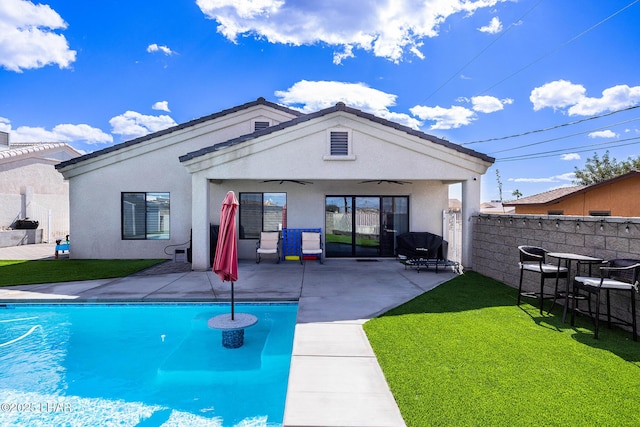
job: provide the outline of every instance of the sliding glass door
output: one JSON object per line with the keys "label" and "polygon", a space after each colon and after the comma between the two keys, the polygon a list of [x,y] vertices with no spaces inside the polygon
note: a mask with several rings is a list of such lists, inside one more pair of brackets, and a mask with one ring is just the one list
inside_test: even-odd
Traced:
{"label": "sliding glass door", "polygon": [[325,206],[325,245],[326,255],[332,257],[378,257],[395,256],[395,235],[408,231],[408,196],[327,196]]}

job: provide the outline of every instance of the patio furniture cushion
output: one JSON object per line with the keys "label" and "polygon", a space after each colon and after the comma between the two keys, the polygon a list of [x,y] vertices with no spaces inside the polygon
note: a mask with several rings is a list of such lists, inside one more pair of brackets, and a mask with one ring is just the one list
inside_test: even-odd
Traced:
{"label": "patio furniture cushion", "polygon": [[583,287],[584,286],[598,287],[604,289],[629,290],[635,287],[633,284],[613,279],[605,278],[601,278],[581,276],[576,276],[574,280],[582,283]]}
{"label": "patio furniture cushion", "polygon": [[300,259],[301,264],[305,255],[317,255],[321,263],[323,262],[322,258],[323,250],[321,238],[321,234],[316,232],[301,232],[301,239]]}
{"label": "patio furniture cushion", "polygon": [[256,263],[260,263],[261,259],[261,255],[269,254],[273,255],[277,255],[277,261],[279,264],[280,258],[280,236],[279,232],[261,232],[260,236],[260,240],[256,244]]}
{"label": "patio furniture cushion", "polygon": [[[552,273],[555,275],[558,270],[558,266],[551,264],[540,264],[520,263],[520,268],[525,270],[534,272],[539,273],[546,273],[544,274]],[[569,270],[565,267],[561,266],[560,271],[565,273]]]}

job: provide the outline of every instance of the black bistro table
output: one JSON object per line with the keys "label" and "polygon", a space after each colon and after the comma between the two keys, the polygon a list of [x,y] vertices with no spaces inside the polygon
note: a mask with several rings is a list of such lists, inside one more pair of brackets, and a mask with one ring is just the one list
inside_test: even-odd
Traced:
{"label": "black bistro table", "polygon": [[[557,298],[564,298],[565,300],[563,311],[562,323],[566,323],[566,319],[571,291],[571,285],[575,276],[578,272],[581,264],[587,264],[589,268],[589,275],[591,275],[591,268],[593,264],[599,264],[603,263],[604,259],[589,256],[572,253],[558,252],[548,252],[547,256],[558,259],[558,268],[561,268],[563,262],[568,271],[566,283],[566,288],[564,294],[559,295],[558,291],[554,296],[554,299],[551,307],[549,311],[554,307]],[[576,260],[576,274],[572,274],[572,262]],[[556,278],[556,283],[560,279]]]}

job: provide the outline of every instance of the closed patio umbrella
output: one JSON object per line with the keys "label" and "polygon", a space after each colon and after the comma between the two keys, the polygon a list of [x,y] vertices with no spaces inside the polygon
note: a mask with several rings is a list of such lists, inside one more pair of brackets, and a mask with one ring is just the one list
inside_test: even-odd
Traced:
{"label": "closed patio umbrella", "polygon": [[234,320],[234,283],[238,277],[238,263],[236,237],[236,226],[235,215],[239,204],[233,191],[229,191],[224,199],[221,210],[219,233],[213,265],[213,270],[222,280],[231,282],[231,319]]}

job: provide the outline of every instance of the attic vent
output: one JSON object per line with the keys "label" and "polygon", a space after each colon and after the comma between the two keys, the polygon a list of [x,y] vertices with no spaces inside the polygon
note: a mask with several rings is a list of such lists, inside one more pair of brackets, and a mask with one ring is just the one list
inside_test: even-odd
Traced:
{"label": "attic vent", "polygon": [[347,156],[349,153],[349,148],[348,131],[331,131],[330,138],[330,156]]}
{"label": "attic vent", "polygon": [[254,131],[257,131],[265,129],[269,127],[270,125],[270,123],[266,121],[256,121],[254,124]]}

